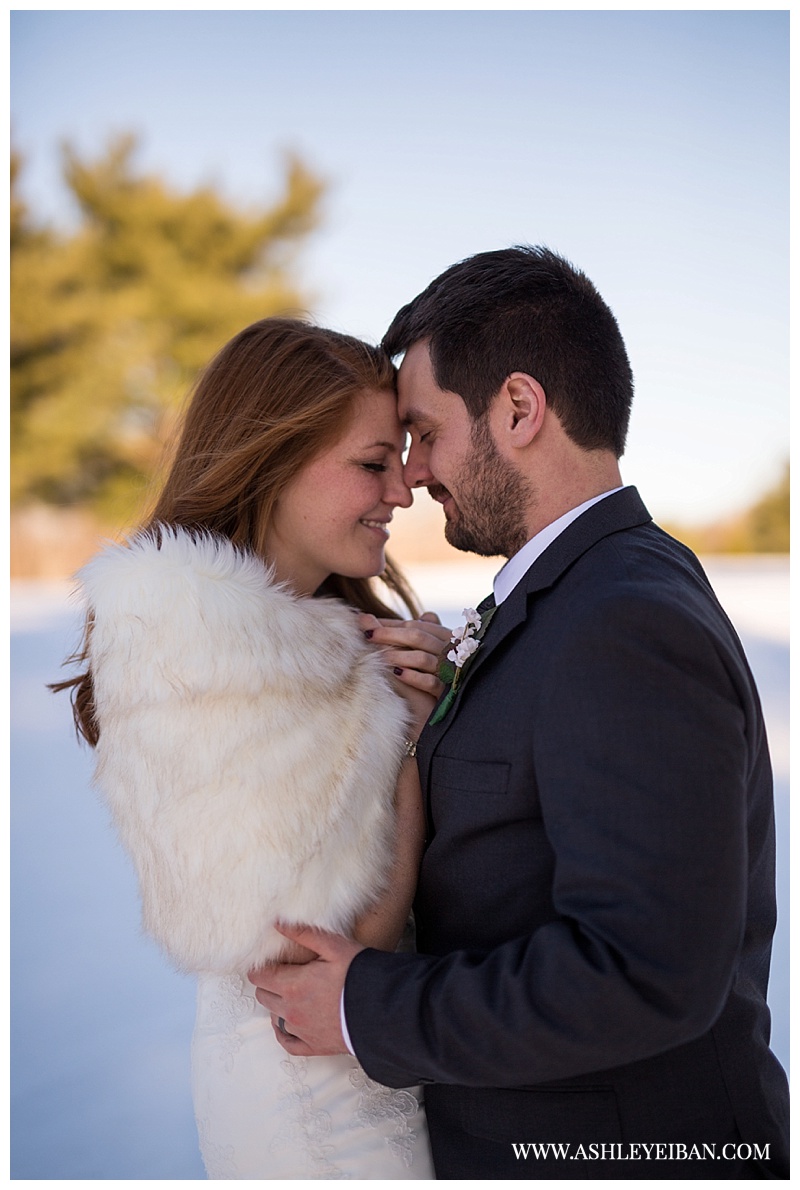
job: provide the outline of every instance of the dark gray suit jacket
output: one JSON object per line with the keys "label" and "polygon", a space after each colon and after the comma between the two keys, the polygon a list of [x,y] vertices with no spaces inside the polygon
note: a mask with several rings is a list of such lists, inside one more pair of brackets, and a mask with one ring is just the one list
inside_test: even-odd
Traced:
{"label": "dark gray suit jacket", "polygon": [[[423,731],[418,756],[430,830],[415,902],[419,955],[359,954],[347,975],[345,1009],[354,1048],[368,1075],[392,1087],[423,1082],[437,1177],[734,1178],[787,1175],[788,1086],[769,1045],[769,1016],[765,999],[775,917],[772,779],[759,700],[740,642],[692,553],[654,526],[636,491],[628,487],[588,509],[545,551],[497,612],[446,720]],[[518,1158],[512,1144],[571,1144],[568,1154],[540,1149]],[[667,1146],[632,1159],[629,1143]]]}

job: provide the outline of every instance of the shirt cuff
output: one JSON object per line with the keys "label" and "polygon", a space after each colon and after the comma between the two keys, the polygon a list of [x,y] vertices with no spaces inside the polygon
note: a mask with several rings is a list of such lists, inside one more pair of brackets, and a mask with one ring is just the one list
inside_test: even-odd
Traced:
{"label": "shirt cuff", "polygon": [[356,1056],[353,1048],[346,1022],[344,1000],[344,989],[343,987],[340,999],[340,1023],[343,1038],[348,1051],[351,1055]]}

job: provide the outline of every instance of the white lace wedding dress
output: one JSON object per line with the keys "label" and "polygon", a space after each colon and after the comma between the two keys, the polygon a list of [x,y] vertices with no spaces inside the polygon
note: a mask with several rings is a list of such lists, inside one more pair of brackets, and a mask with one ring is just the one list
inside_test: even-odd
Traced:
{"label": "white lace wedding dress", "polygon": [[200,976],[198,991],[198,1012],[192,1047],[192,1083],[201,1151],[209,1179],[432,1179],[434,1175],[419,1088],[396,1090],[374,1083],[351,1056],[291,1058],[275,1040],[268,1011],[256,1001],[252,984],[238,976]]}

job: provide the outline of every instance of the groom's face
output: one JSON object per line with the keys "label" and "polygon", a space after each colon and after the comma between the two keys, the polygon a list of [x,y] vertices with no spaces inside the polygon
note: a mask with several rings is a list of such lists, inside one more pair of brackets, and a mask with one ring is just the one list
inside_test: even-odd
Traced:
{"label": "groom's face", "polygon": [[527,485],[498,451],[486,418],[473,422],[460,395],[440,389],[436,382],[426,342],[417,342],[407,351],[398,375],[398,406],[400,417],[411,433],[411,444],[405,468],[405,483],[411,487],[426,486],[432,498],[441,503],[446,517],[445,537],[455,548],[485,556],[513,555],[528,538],[525,522]]}

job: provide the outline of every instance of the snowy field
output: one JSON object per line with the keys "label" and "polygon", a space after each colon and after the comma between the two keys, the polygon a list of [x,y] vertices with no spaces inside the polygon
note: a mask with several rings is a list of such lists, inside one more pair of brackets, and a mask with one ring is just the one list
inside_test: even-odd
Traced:
{"label": "snowy field", "polygon": [[[89,784],[92,757],[75,743],[66,696],[51,696],[43,684],[58,678],[61,658],[79,642],[79,615],[69,606],[63,585],[16,584],[12,592],[12,1179],[202,1179],[188,1087],[188,1053],[194,1006],[193,980],[172,974],[153,945],[139,934],[135,880]],[[739,629],[761,692],[773,756],[778,827],[778,888],[780,915],[769,995],[774,1017],[773,1047],[788,1070],[789,1048],[788,869],[789,781],[789,567],[785,558],[709,559],[707,569],[721,600]],[[451,624],[465,605],[475,605],[491,588],[492,568],[479,563],[472,567],[418,567],[409,573],[425,604]]]}

